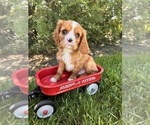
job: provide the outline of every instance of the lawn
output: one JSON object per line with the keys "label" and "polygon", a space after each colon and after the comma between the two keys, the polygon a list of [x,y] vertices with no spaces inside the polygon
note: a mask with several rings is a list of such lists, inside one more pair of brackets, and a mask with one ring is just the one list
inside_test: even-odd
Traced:
{"label": "lawn", "polygon": [[[40,98],[33,99],[30,103],[30,107],[29,111],[30,113],[29,120],[29,124],[32,125],[93,125],[120,124],[122,123],[122,71],[122,53],[118,53],[114,55],[100,57],[95,59],[97,64],[101,65],[104,69],[105,70],[102,77],[101,81],[99,83],[100,90],[94,95],[90,96],[87,94],[79,91],[79,89],[66,93],[60,96],[55,98],[56,106],[57,106],[57,110],[54,115],[47,119],[41,119],[37,118],[37,117],[33,110],[35,104],[40,101]],[[36,85],[34,80],[33,79],[30,83],[30,89],[34,88]]]}
{"label": "lawn", "polygon": [[122,104],[123,106],[122,113],[124,124],[139,125],[149,125],[150,123],[150,53],[147,52],[146,54],[146,52],[142,54],[137,54],[130,56],[124,56],[123,54],[123,63],[122,68],[123,80],[122,92],[122,99],[123,97]]}
{"label": "lawn", "polygon": [[[146,125],[150,124],[150,83],[149,85],[150,77],[150,53],[146,53],[142,54],[128,56],[126,55],[122,57],[122,53],[118,53],[114,55],[100,57],[95,59],[97,63],[103,67],[105,71],[104,72],[101,80],[99,83],[100,88],[98,92],[94,95],[90,96],[88,94],[80,92],[79,90],[74,90],[57,97],[54,99],[56,103],[57,109],[54,115],[47,119],[39,119],[33,111],[34,105],[41,100],[39,98],[33,99],[30,103],[29,107],[30,113],[28,120],[20,119],[16,119],[12,114],[8,112],[8,108],[12,103],[16,102],[21,99],[14,97],[7,100],[2,100],[0,106],[0,125],[6,124],[11,125],[28,125],[26,124],[33,125],[104,125],[108,124],[113,125],[129,124],[133,125],[137,124],[138,125]],[[6,84],[2,84],[1,91],[7,90],[13,85],[10,81],[6,79]],[[36,85],[34,78],[30,83],[30,90],[32,90]]]}

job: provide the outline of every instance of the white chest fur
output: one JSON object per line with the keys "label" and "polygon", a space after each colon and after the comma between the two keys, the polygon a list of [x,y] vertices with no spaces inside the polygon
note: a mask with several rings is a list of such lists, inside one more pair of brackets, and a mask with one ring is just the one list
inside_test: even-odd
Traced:
{"label": "white chest fur", "polygon": [[64,49],[62,56],[62,60],[63,60],[66,66],[66,70],[68,71],[72,71],[74,69],[74,65],[71,64],[71,51],[68,49]]}

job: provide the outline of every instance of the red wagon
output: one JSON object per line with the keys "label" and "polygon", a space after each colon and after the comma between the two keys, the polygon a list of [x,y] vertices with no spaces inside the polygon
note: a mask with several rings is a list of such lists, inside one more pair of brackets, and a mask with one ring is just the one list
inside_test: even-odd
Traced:
{"label": "red wagon", "polygon": [[16,71],[12,73],[12,78],[15,85],[19,87],[22,93],[27,94],[28,94],[28,69],[26,68],[18,70],[16,70]]}
{"label": "red wagon", "polygon": [[12,97],[21,98],[19,99],[24,100],[13,104],[9,107],[9,111],[14,114],[15,117],[20,118],[28,118],[28,100],[27,96],[28,92],[28,69],[26,68],[22,68],[24,69],[17,70],[12,73],[12,77],[13,83],[16,85],[12,87],[8,90],[4,92],[0,93],[0,97],[4,99],[8,99],[8,98]]}
{"label": "red wagon", "polygon": [[[98,90],[98,85],[97,83],[101,78],[103,71],[104,71],[102,67],[97,65],[97,67],[99,71],[96,73],[82,77],[80,77],[74,80],[68,81],[69,75],[70,77],[71,72],[69,72],[65,71],[62,76],[60,80],[56,83],[54,83],[50,82],[50,78],[57,72],[58,66],[54,66],[41,69],[42,70],[37,71],[35,76],[38,87],[34,90],[28,95],[32,98],[33,98],[38,94],[42,94],[49,97],[50,96],[55,96],[72,90],[75,89],[86,86],[86,90],[89,95],[91,95],[95,94]],[[34,109],[36,113],[39,118],[47,118],[52,115],[55,111],[56,106],[55,106],[54,102],[53,102],[49,100],[43,100],[35,105]]]}

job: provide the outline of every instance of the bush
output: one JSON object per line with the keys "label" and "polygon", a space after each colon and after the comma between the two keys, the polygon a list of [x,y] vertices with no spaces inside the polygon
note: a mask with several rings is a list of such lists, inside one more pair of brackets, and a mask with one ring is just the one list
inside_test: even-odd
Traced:
{"label": "bush", "polygon": [[[149,39],[150,33],[150,23],[149,10],[150,2],[148,0],[144,0],[134,1],[125,0],[123,4],[123,28],[123,38],[125,38],[124,41],[129,41],[130,43],[133,42],[140,43],[141,41],[145,41],[147,39]],[[148,42],[150,41],[148,40],[146,41]]]}
{"label": "bush", "polygon": [[30,54],[39,53],[45,51],[49,52],[50,48],[54,46],[52,38],[52,35],[51,35],[55,28],[58,19],[64,19],[68,20],[69,19],[74,20],[80,23],[87,31],[87,36],[90,44],[94,43],[98,44],[102,41],[110,42],[114,42],[120,39],[122,30],[121,17],[121,10],[122,4],[121,0],[110,1],[102,0],[101,1],[97,0],[72,0],[74,1],[66,0],[54,0],[50,1],[46,0],[39,0],[35,1],[33,0],[29,0],[29,44]]}
{"label": "bush", "polygon": [[25,0],[19,1],[21,0],[9,1],[1,0],[0,3],[0,40],[1,38],[0,44],[1,42],[0,53],[1,55],[8,54],[18,54],[23,53],[21,54],[27,53],[28,47],[28,41],[27,43],[28,38],[27,33],[28,35],[28,2]]}

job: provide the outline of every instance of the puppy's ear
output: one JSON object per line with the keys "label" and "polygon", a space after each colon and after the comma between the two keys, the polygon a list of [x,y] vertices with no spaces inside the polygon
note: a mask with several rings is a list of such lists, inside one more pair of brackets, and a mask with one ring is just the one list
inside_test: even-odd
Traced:
{"label": "puppy's ear", "polygon": [[58,20],[56,28],[53,33],[52,32],[53,38],[54,40],[56,45],[58,46],[59,42],[59,36],[58,36],[60,32],[61,27],[64,21],[62,20]]}
{"label": "puppy's ear", "polygon": [[82,54],[89,54],[90,52],[89,46],[87,40],[86,36],[86,32],[83,28],[82,33],[82,35],[81,40],[79,45],[79,49]]}

